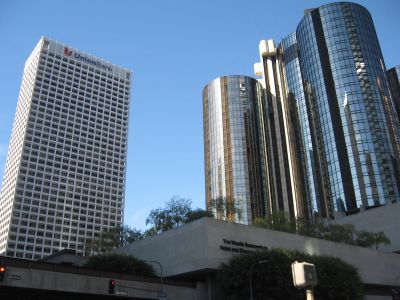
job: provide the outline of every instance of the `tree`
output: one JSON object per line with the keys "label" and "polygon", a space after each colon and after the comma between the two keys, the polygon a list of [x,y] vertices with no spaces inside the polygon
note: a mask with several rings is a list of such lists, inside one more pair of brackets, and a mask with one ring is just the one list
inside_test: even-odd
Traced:
{"label": "tree", "polygon": [[312,222],[306,219],[302,218],[298,218],[297,220],[296,218],[297,230],[297,234],[316,238],[322,238],[323,233],[325,230],[325,225],[323,221],[319,218],[315,218]]}
{"label": "tree", "polygon": [[198,208],[197,209],[189,211],[186,216],[185,224],[205,217],[213,217],[213,214],[210,212],[209,211]]}
{"label": "tree", "polygon": [[262,227],[267,229],[280,231],[292,233],[296,233],[296,221],[287,216],[287,214],[283,212],[278,212],[273,214],[269,214],[264,218],[256,218],[254,222],[254,225],[258,227]]}
{"label": "tree", "polygon": [[174,224],[168,210],[166,210],[162,208],[158,208],[156,209],[152,209],[149,215],[146,220],[146,225],[151,225],[154,230],[152,230],[156,233],[159,233],[168,230],[172,229],[174,226]]}
{"label": "tree", "polygon": [[237,200],[227,197],[226,197],[221,196],[214,199],[211,199],[209,203],[212,211],[215,211],[216,217],[223,220],[235,221],[236,220],[235,216],[237,216],[238,221],[240,221],[242,217],[242,212],[239,206],[238,205]]}
{"label": "tree", "polygon": [[179,226],[184,224],[187,213],[191,210],[191,200],[183,198],[179,198],[176,196],[169,201],[164,204],[167,205],[163,208],[152,209],[146,221],[146,225],[152,225],[156,232],[159,233]]}
{"label": "tree", "polygon": [[203,217],[213,217],[212,213],[198,208],[193,210],[191,207],[191,200],[175,196],[169,201],[165,203],[165,207],[156,208],[152,210],[146,220],[146,225],[150,225],[152,226],[143,232],[140,230],[126,226],[122,226],[105,230],[97,237],[86,240],[85,249],[85,254],[88,255],[107,253],[113,249],[127,245],[131,243],[157,234],[164,231],[175,228]]}
{"label": "tree", "polygon": [[84,267],[103,271],[121,273],[136,275],[141,276],[155,276],[155,272],[152,266],[141,260],[129,255],[117,254],[103,254],[99,255],[91,256],[84,265]]}
{"label": "tree", "polygon": [[98,238],[86,239],[85,250],[86,255],[89,255],[103,253],[108,253],[113,249],[125,246],[137,240],[140,240],[144,238],[143,233],[139,230],[125,225],[123,226],[103,230]]}
{"label": "tree", "polygon": [[154,227],[152,227],[144,231],[143,236],[143,238],[147,238],[153,236],[158,234],[156,233],[158,233]]}
{"label": "tree", "polygon": [[326,225],[322,234],[321,238],[324,239],[336,242],[351,244],[355,244],[354,237],[356,233],[354,225],[348,224],[330,224]]}
{"label": "tree", "polygon": [[385,245],[389,245],[390,241],[387,237],[383,232],[375,232],[377,233],[370,232],[363,230],[359,231],[358,231],[356,239],[356,244],[363,247],[373,247],[373,246],[378,250],[381,244]]}
{"label": "tree", "polygon": [[377,232],[372,234],[374,234],[374,240],[375,248],[378,249],[381,244],[385,245],[389,245],[391,244],[390,239],[383,233],[385,232]]}
{"label": "tree", "polygon": [[[304,300],[304,291],[297,290],[293,284],[291,270],[291,264],[295,261],[304,261],[315,264],[317,273],[318,283],[315,289],[315,298],[327,300],[352,300],[363,299],[362,284],[361,280],[356,268],[338,258],[327,256],[312,256],[296,251],[276,249],[259,251],[233,256],[228,263],[222,264],[217,275],[217,281],[222,289],[227,299],[237,300],[242,299],[249,299],[250,292],[249,281],[249,270],[252,265],[252,283],[253,294],[255,299],[279,299]],[[255,264],[260,261],[265,261],[261,264]]]}
{"label": "tree", "polygon": [[380,245],[387,245],[391,242],[383,232],[376,232],[376,233],[363,230],[356,230],[353,224],[334,224],[325,222],[320,219],[316,219],[312,222],[302,218],[295,219],[291,218],[283,212],[276,212],[278,213],[270,214],[264,218],[256,218],[253,224],[254,226],[261,227],[268,229],[292,233],[331,241],[365,247],[374,247],[378,249]]}
{"label": "tree", "polygon": [[199,208],[192,211],[191,204],[191,200],[175,196],[169,201],[165,203],[165,207],[156,208],[152,210],[146,220],[146,225],[151,225],[151,228],[146,231],[145,235],[149,236],[169,230],[180,226],[187,223],[203,217],[212,216],[212,214]]}

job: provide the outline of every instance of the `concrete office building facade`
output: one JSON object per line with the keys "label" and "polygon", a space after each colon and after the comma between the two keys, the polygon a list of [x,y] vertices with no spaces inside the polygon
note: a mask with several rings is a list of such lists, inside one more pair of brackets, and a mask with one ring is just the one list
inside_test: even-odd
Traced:
{"label": "concrete office building facade", "polygon": [[123,215],[129,101],[130,103],[131,71],[47,38],[41,38],[39,42],[26,62],[12,131],[0,198],[0,253],[9,256],[30,259],[39,259],[63,248],[75,249],[81,255],[84,251],[84,246],[87,239],[97,237],[102,230],[122,225]]}

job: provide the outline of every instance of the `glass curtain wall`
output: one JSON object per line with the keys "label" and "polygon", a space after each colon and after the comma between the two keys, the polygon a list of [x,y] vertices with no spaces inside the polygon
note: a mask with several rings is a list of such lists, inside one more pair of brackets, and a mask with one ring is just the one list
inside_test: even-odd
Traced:
{"label": "glass curtain wall", "polygon": [[265,119],[267,147],[268,171],[270,202],[270,213],[275,214],[282,211],[292,218],[305,218],[308,214],[308,209],[305,204],[307,199],[304,186],[305,182],[300,156],[301,148],[298,142],[298,120],[295,108],[287,98],[288,95],[285,83],[285,74],[281,67],[281,56],[278,51],[273,40],[262,40],[259,45],[260,55],[260,62],[255,64],[255,74],[261,76],[265,91],[267,113]]}
{"label": "glass curtain wall", "polygon": [[304,199],[306,217],[311,219],[316,215],[327,218],[329,210],[327,206],[327,194],[320,165],[320,155],[315,137],[315,133],[317,129],[311,121],[310,117],[312,114],[310,103],[306,101],[305,93],[301,71],[299,57],[299,53],[296,36],[296,33],[292,33],[283,39],[278,48],[280,63],[284,76],[286,91],[286,100],[291,111],[291,119],[294,124],[295,135],[296,141],[295,145],[297,154],[299,158],[299,166],[302,177],[304,181],[304,191],[303,195]]}
{"label": "glass curtain wall", "polygon": [[[244,224],[251,224],[255,217],[261,217],[265,215],[268,197],[267,192],[265,150],[263,111],[265,103],[263,89],[260,83],[252,78],[238,75],[218,78],[210,82],[203,90],[203,104],[206,188],[206,205],[208,210],[212,211],[217,218]],[[223,200],[222,207],[215,204],[217,199]],[[233,211],[228,207],[234,207]]]}
{"label": "glass curtain wall", "polygon": [[387,70],[387,76],[390,89],[398,120],[400,117],[400,65]]}
{"label": "glass curtain wall", "polygon": [[299,24],[296,31],[306,101],[310,108],[309,119],[315,129],[315,139],[320,157],[319,163],[323,176],[326,180],[327,203],[328,215],[332,217],[338,213],[352,214],[362,208],[366,208],[399,200],[398,177],[397,164],[398,122],[393,113],[393,107],[385,76],[385,69],[382,54],[370,14],[364,7],[353,3],[340,2],[325,5],[307,12]]}

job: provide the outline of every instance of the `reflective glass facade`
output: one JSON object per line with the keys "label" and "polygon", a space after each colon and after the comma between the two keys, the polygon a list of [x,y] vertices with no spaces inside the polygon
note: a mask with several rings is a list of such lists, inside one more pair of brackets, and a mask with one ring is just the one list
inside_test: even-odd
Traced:
{"label": "reflective glass facade", "polygon": [[267,206],[270,213],[283,212],[294,218],[303,217],[307,215],[308,209],[305,205],[307,203],[306,199],[304,174],[299,153],[301,153],[299,145],[297,142],[299,133],[298,126],[298,118],[295,105],[287,99],[288,94],[284,79],[285,77],[284,71],[281,67],[282,64],[279,53],[276,48],[273,40],[262,40],[259,45],[260,55],[260,62],[255,65],[256,74],[262,76],[262,81],[265,91],[265,126],[266,130],[265,138],[267,142],[266,144],[268,187],[270,198]]}
{"label": "reflective glass facade", "polygon": [[[387,71],[385,65],[371,16],[365,8],[357,4],[345,2],[338,2],[307,10],[296,31],[288,36],[276,47],[273,40],[262,40],[259,45],[260,61],[254,65],[256,75],[260,76],[264,94],[248,100],[255,123],[245,122],[246,111],[232,111],[231,104],[240,102],[238,96],[244,83],[235,83],[236,89],[229,83],[244,77],[236,76],[220,78],[209,84],[203,92],[206,165],[206,186],[207,202],[216,197],[221,196],[240,199],[243,210],[247,212],[247,223],[256,216],[282,211],[293,217],[314,218],[335,218],[400,200],[400,66]],[[231,171],[239,168],[232,163],[232,153],[246,148],[260,156],[241,155],[242,166],[250,166],[256,173],[245,167],[243,173]],[[251,130],[257,129],[253,139],[246,138],[240,144],[231,136],[232,125],[251,137]],[[257,192],[249,192],[256,187]],[[247,192],[237,194],[239,190]]]}
{"label": "reflective glass facade", "polygon": [[205,146],[206,197],[207,209],[213,211],[217,218],[222,218],[210,204],[211,200],[221,197],[234,202],[238,212],[228,216],[228,220],[249,225],[255,217],[264,216],[268,197],[266,188],[267,184],[265,177],[266,170],[264,128],[263,124],[265,99],[262,85],[255,79],[245,76],[227,76],[213,80],[203,89],[204,142]]}
{"label": "reflective glass facade", "polygon": [[395,66],[397,67],[392,68],[387,71],[387,76],[390,89],[392,97],[396,112],[397,116],[397,118],[400,118],[400,66]]}
{"label": "reflective glass facade", "polygon": [[[309,124],[316,131],[310,130],[315,140],[314,150],[319,152],[321,174],[327,195],[326,214],[331,217],[337,212],[349,213],[356,212],[359,208],[379,205],[399,200],[397,161],[398,122],[393,113],[393,107],[386,80],[384,63],[379,44],[370,14],[364,7],[353,3],[340,2],[325,5],[307,12],[297,27],[296,33],[303,79],[305,100],[308,111]],[[318,201],[313,203],[312,211],[319,213]]]}
{"label": "reflective glass facade", "polygon": [[316,146],[315,133],[316,129],[310,121],[311,108],[309,104],[306,100],[301,71],[299,57],[299,53],[296,36],[296,33],[292,33],[283,39],[280,44],[278,50],[279,50],[280,64],[284,75],[286,90],[286,100],[291,108],[291,120],[294,126],[296,142],[295,143],[300,171],[303,179],[305,210],[306,217],[312,218],[312,211],[319,211],[325,218],[327,210],[326,191],[322,179],[319,157],[318,147]]}

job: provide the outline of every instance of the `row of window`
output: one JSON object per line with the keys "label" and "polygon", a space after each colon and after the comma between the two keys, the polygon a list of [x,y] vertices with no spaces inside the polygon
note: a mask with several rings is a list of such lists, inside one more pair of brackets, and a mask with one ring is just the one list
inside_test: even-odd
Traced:
{"label": "row of window", "polygon": [[[59,55],[43,49],[41,58],[49,60],[49,62],[59,62],[68,63],[69,66],[76,66],[79,71],[81,67],[82,69],[81,71],[86,73],[85,69],[86,70],[88,70],[88,74],[91,73],[95,73],[101,80],[106,81],[113,82],[111,81],[118,82],[125,84],[129,84],[131,82],[130,81],[120,77],[113,75],[114,74],[104,72],[92,67],[82,63],[78,62],[73,59],[68,59],[68,58],[64,56],[62,57]],[[56,60],[52,60],[53,57]]]}

